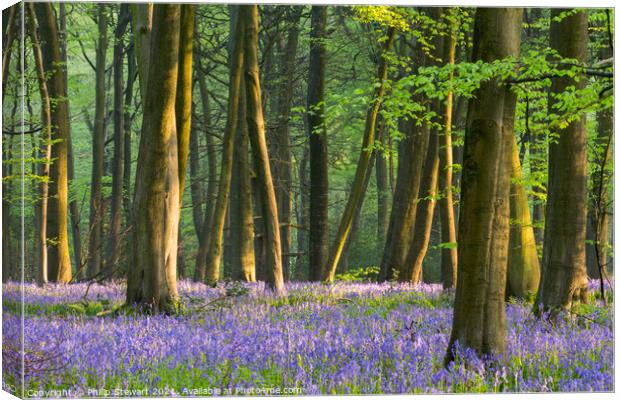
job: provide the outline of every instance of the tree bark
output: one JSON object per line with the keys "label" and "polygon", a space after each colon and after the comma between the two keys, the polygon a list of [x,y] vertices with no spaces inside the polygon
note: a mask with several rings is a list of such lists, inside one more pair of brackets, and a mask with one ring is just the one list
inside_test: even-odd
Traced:
{"label": "tree bark", "polygon": [[313,6],[311,13],[310,52],[307,100],[307,114],[310,150],[309,154],[310,174],[309,190],[310,194],[309,205],[309,214],[311,223],[309,225],[309,271],[308,276],[310,281],[319,281],[325,276],[324,269],[327,263],[329,250],[328,190],[329,186],[328,173],[328,147],[324,112],[325,114],[324,97],[326,52],[325,41],[327,37],[326,27],[327,15],[327,6]]}
{"label": "tree bark", "polygon": [[[413,239],[409,248],[406,260],[398,276],[398,280],[402,282],[409,282],[413,284],[421,283],[422,277],[422,271],[423,261],[426,255],[429,243],[436,201],[435,197],[437,188],[439,162],[438,151],[438,132],[437,128],[433,128],[429,138],[428,148],[423,170],[419,193],[421,197],[415,200],[417,209],[413,232]],[[435,104],[435,109],[439,108],[439,104]]]}
{"label": "tree bark", "polygon": [[389,181],[388,168],[385,151],[389,143],[388,140],[389,133],[386,129],[384,120],[382,118],[379,130],[381,134],[379,138],[382,147],[377,151],[375,163],[376,167],[377,208],[377,249],[379,253],[385,244],[386,237],[389,220],[389,204],[390,196],[392,192],[389,186]]}
{"label": "tree bark", "polygon": [[[446,363],[454,359],[454,346],[457,341],[460,346],[473,349],[480,354],[504,354],[506,347],[505,295],[509,232],[509,204],[512,137],[510,130],[504,128],[504,121],[514,118],[515,109],[507,106],[515,94],[496,78],[482,83],[469,104],[468,120],[465,138],[464,159],[461,188],[461,206],[458,239],[458,257],[459,263],[452,329],[446,357]],[[473,59],[488,63],[508,57],[518,58],[519,54],[522,8],[478,8],[475,16]]]}
{"label": "tree bark", "polygon": [[203,130],[204,128],[207,147],[208,176],[207,185],[206,202],[203,223],[201,230],[201,236],[199,236],[199,248],[197,253],[194,280],[199,281],[204,281],[206,270],[206,256],[208,249],[208,240],[210,236],[210,228],[212,224],[217,194],[217,151],[215,146],[211,129],[211,122],[209,102],[209,97],[204,72],[199,56],[196,61],[197,76],[199,85],[203,114]]}
{"label": "tree bark", "polygon": [[42,181],[40,187],[40,193],[41,199],[38,211],[37,235],[36,235],[39,265],[37,281],[41,286],[48,282],[47,219],[50,169],[52,148],[52,118],[51,103],[45,73],[42,54],[39,40],[36,28],[34,6],[31,2],[25,5],[28,18],[29,30],[33,51],[41,100],[41,109],[42,141],[41,152],[45,161],[42,168]]}
{"label": "tree bark", "polygon": [[380,109],[385,91],[385,82],[388,76],[388,61],[385,55],[391,48],[394,41],[395,29],[390,26],[387,33],[387,39],[384,44],[383,52],[377,73],[378,85],[373,96],[373,102],[366,117],[366,122],[362,147],[358,161],[352,190],[349,196],[330,255],[325,269],[326,273],[325,280],[331,283],[334,279],[337,265],[351,227],[353,219],[357,206],[362,195],[363,184],[366,174],[372,152],[372,147],[374,144],[375,130],[378,113]]}
{"label": "tree bark", "polygon": [[55,106],[52,110],[52,126],[56,128],[52,138],[59,141],[52,146],[52,157],[54,161],[50,168],[50,178],[47,226],[47,239],[55,239],[57,244],[48,248],[48,279],[53,282],[64,283],[71,281],[72,273],[71,262],[69,252],[68,227],[68,173],[67,169],[68,147],[68,140],[70,136],[69,109],[69,103],[65,87],[65,78],[62,65],[57,21],[51,3],[35,3],[35,11],[39,26],[40,36],[46,39],[41,48],[46,75],[50,77],[47,82],[50,100],[55,102]]}
{"label": "tree bark", "polygon": [[283,255],[282,261],[284,275],[286,280],[290,279],[290,259],[288,255],[291,251],[292,181],[292,165],[289,123],[293,99],[295,64],[300,30],[299,23],[303,8],[299,6],[290,6],[286,8],[287,14],[286,22],[288,25],[286,46],[280,60],[280,83],[277,90],[275,139],[275,158],[273,164],[274,181],[280,222],[280,234],[282,242],[282,247],[281,251]]}
{"label": "tree bark", "polygon": [[[82,264],[83,260],[82,253],[82,243],[80,231],[80,214],[77,199],[73,198],[69,203],[69,207],[71,226],[73,244],[74,262],[76,270],[76,276],[82,269]],[[67,40],[66,17],[66,10],[65,3],[59,3],[59,30],[61,50],[61,57],[63,61],[63,71],[65,75],[65,91],[68,92],[67,57]],[[68,138],[68,177],[69,185],[74,181],[75,173],[75,163],[72,139],[70,135]]]}
{"label": "tree bark", "polygon": [[258,42],[258,5],[240,6],[239,13],[243,15],[245,35],[245,73],[244,77],[246,93],[248,131],[255,167],[262,208],[263,223],[266,240],[267,284],[278,294],[284,294],[284,285],[282,265],[280,234],[277,205],[270,168],[269,159],[265,137],[264,123],[261,96],[261,89],[259,75],[259,66],[257,54]]}
{"label": "tree bark", "polygon": [[178,171],[179,175],[180,205],[181,206],[184,192],[188,158],[191,127],[192,93],[193,86],[192,81],[192,66],[194,23],[194,5],[186,4],[181,6],[181,28],[179,50],[179,70],[177,88],[177,96],[175,108],[176,112],[176,123],[178,150]]}
{"label": "tree bark", "polygon": [[13,43],[17,37],[16,30],[17,10],[20,4],[16,4],[3,11],[3,14],[7,11],[6,20],[4,19],[5,15],[3,15],[3,21],[7,26],[3,26],[3,37],[2,76],[2,96],[3,102],[6,92],[6,85],[8,81],[10,61],[11,57]]}
{"label": "tree bark", "polygon": [[[533,227],[531,220],[527,194],[524,187],[521,183],[522,174],[518,148],[514,131],[514,121],[504,119],[504,127],[513,131],[512,147],[512,181],[510,187],[510,230],[506,297],[524,298],[527,294],[534,294],[538,288],[540,277],[540,267]],[[517,105],[509,105],[514,108]]]}
{"label": "tree bark", "polygon": [[132,4],[132,18],[134,37],[135,53],[137,60],[141,99],[145,100],[146,95],[149,69],[149,61],[151,46],[151,36],[153,16],[153,4],[146,3],[140,4]]}
{"label": "tree bark", "polygon": [[[547,199],[541,279],[534,311],[548,310],[554,313],[562,309],[569,309],[575,304],[585,299],[587,288],[586,260],[585,256],[587,192],[586,118],[585,114],[564,129],[559,129],[557,142],[550,143],[549,148],[548,192]],[[574,59],[581,63],[587,62],[588,19],[585,11],[571,10],[570,14],[557,22],[556,18],[568,9],[552,9],[551,14],[550,39],[551,48],[556,50],[560,57]],[[568,87],[583,88],[586,81],[582,78],[578,82],[573,78],[567,76],[560,78],[554,78],[548,103],[550,112],[556,112],[556,100],[553,94],[562,93]]]}
{"label": "tree bark", "polygon": [[98,7],[98,37],[96,53],[95,90],[95,113],[93,137],[90,205],[89,228],[88,259],[87,278],[91,279],[98,275],[102,267],[102,253],[103,243],[102,239],[103,229],[104,205],[102,190],[102,181],[104,173],[104,154],[106,107],[105,75],[107,46],[108,46],[107,29],[108,18],[107,13],[108,5],[101,3]]}
{"label": "tree bark", "polygon": [[[208,241],[205,266],[207,283],[213,284],[220,279],[220,267],[222,252],[222,240],[228,207],[232,172],[234,139],[236,135],[238,106],[239,102],[240,83],[244,60],[244,26],[242,20],[237,16],[234,33],[230,38],[233,42],[230,67],[229,94],[227,118],[223,149],[217,200],[214,208],[212,222],[209,232],[211,236]],[[197,269],[202,269],[199,265],[202,261],[197,259]],[[204,280],[204,276],[199,276],[200,281]],[[197,257],[203,256],[200,251]]]}
{"label": "tree bark", "polygon": [[173,241],[178,225],[179,186],[178,175],[177,142],[175,120],[175,103],[177,83],[181,11],[179,5],[157,4],[153,10],[152,48],[147,87],[136,177],[134,205],[134,224],[133,236],[135,247],[133,254],[133,268],[129,271],[127,287],[127,304],[140,306],[144,311],[155,313],[174,311],[174,304],[178,296],[176,285],[176,254],[177,242]]}
{"label": "tree bark", "polygon": [[108,241],[106,269],[106,274],[110,274],[116,269],[121,258],[121,230],[123,206],[124,157],[125,156],[124,109],[123,76],[123,53],[124,43],[123,38],[130,16],[128,5],[121,5],[118,16],[118,22],[115,31],[115,38],[113,54],[114,106],[114,152],[112,164],[112,184],[111,217]]}
{"label": "tree bark", "polygon": [[[441,281],[444,289],[452,289],[456,286],[457,266],[457,244],[454,207],[454,201],[452,191],[453,169],[452,127],[453,93],[448,91],[445,102],[440,109],[443,120],[443,131],[439,136],[439,190],[442,195],[438,200],[441,224],[441,241],[444,245],[441,250]],[[456,25],[453,21],[450,26],[450,30],[444,41],[443,58],[444,62],[451,65],[455,64],[456,36]],[[452,72],[449,79],[453,78]]]}
{"label": "tree bark", "polygon": [[248,126],[246,118],[247,108],[244,77],[241,81],[237,130],[235,143],[230,202],[231,258],[232,278],[252,282],[256,280],[254,245],[254,229],[251,176],[249,161],[249,145]]}

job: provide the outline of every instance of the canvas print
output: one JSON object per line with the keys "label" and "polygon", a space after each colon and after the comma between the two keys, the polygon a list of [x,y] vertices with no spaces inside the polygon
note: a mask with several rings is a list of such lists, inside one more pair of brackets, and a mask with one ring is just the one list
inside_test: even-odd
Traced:
{"label": "canvas print", "polygon": [[613,228],[614,10],[602,8],[428,6],[300,4],[130,3],[65,2],[20,2],[2,10],[2,390],[20,398],[276,396],[490,393],[615,392]]}

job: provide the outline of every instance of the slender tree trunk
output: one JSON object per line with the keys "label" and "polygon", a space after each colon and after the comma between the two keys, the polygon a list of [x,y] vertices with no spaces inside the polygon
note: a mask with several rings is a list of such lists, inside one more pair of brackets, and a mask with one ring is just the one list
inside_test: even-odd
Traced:
{"label": "slender tree trunk", "polygon": [[[446,362],[454,360],[454,342],[483,354],[501,354],[505,352],[506,342],[505,291],[509,233],[509,204],[512,136],[509,129],[504,129],[503,122],[514,117],[515,109],[505,104],[513,104],[515,94],[497,78],[482,83],[469,105],[468,120],[465,139],[464,162],[461,187],[462,201],[459,223],[458,271],[452,330],[446,356]],[[519,54],[522,8],[478,8],[475,16],[473,59],[488,63],[508,57],[518,58]]]}
{"label": "slender tree trunk", "polygon": [[114,106],[114,153],[112,165],[112,186],[111,217],[108,240],[106,274],[111,274],[118,264],[121,257],[121,231],[123,204],[124,157],[125,153],[124,112],[123,73],[123,51],[124,45],[123,38],[130,16],[128,5],[122,5],[119,11],[117,26],[115,32],[115,40],[113,54]]}
{"label": "slender tree trunk", "polygon": [[35,3],[35,11],[39,25],[40,36],[46,39],[41,47],[44,65],[46,73],[49,77],[47,81],[50,101],[55,101],[55,106],[52,110],[52,125],[56,130],[53,134],[53,138],[59,141],[52,146],[52,159],[56,160],[51,164],[50,173],[51,184],[49,188],[49,196],[47,226],[47,238],[56,240],[56,244],[48,249],[48,279],[53,282],[66,283],[70,281],[72,276],[71,262],[69,252],[68,227],[68,173],[67,169],[68,147],[68,140],[70,136],[69,111],[69,103],[65,87],[65,79],[61,60],[58,26],[51,3]]}
{"label": "slender tree trunk", "polygon": [[388,76],[388,61],[384,54],[390,50],[394,40],[395,30],[391,26],[387,33],[387,39],[384,44],[383,53],[379,66],[377,76],[379,83],[373,97],[373,103],[367,114],[363,142],[356,170],[353,187],[348,199],[330,255],[325,269],[326,273],[325,280],[331,282],[334,278],[336,267],[348,236],[356,209],[362,194],[363,185],[372,152],[370,147],[374,145],[374,139],[377,116],[382,103],[382,99],[385,92],[385,82]]}
{"label": "slender tree trunk", "polygon": [[37,279],[39,284],[42,285],[48,282],[47,227],[48,202],[50,169],[52,148],[52,120],[51,103],[45,73],[42,54],[39,40],[36,29],[34,7],[33,3],[29,3],[25,5],[28,17],[29,30],[33,51],[41,100],[41,109],[42,141],[41,152],[45,161],[43,162],[42,175],[43,179],[40,186],[40,193],[41,199],[38,212],[38,222],[36,239],[37,243],[39,267],[39,273]]}
{"label": "slender tree trunk", "polygon": [[[217,200],[214,208],[212,222],[209,231],[210,235],[207,247],[205,267],[207,281],[212,284],[219,280],[222,251],[222,240],[228,207],[232,172],[234,139],[236,135],[237,119],[241,76],[244,62],[244,40],[243,36],[244,28],[243,22],[237,16],[234,33],[230,38],[233,42],[230,67],[229,94],[227,120],[223,148]],[[203,261],[197,260],[197,269],[200,269],[199,264]],[[197,277],[202,281],[204,277]],[[201,256],[200,251],[197,257]]]}
{"label": "slender tree trunk", "polygon": [[351,227],[350,232],[344,246],[341,259],[338,265],[338,270],[342,273],[347,273],[349,266],[349,259],[351,248],[354,246],[358,231],[364,202],[371,176],[372,176],[372,171],[378,157],[377,150],[374,150],[371,156],[362,186],[360,198],[356,208]]}
{"label": "slender tree trunk", "polygon": [[[419,192],[420,198],[416,199],[417,206],[416,216],[413,233],[413,239],[410,246],[405,263],[398,276],[398,280],[402,282],[410,282],[414,284],[421,282],[423,261],[426,255],[429,243],[436,201],[435,199],[437,187],[439,162],[438,151],[438,130],[433,127],[429,140],[426,158],[424,164],[421,182]],[[435,109],[439,108],[439,104],[435,104]]]}
{"label": "slender tree trunk", "polygon": [[173,311],[175,301],[178,296],[176,285],[176,254],[177,242],[173,240],[178,228],[178,216],[179,194],[177,147],[175,119],[175,102],[177,85],[180,27],[181,14],[179,5],[156,4],[153,11],[152,49],[148,77],[136,178],[134,205],[134,216],[135,226],[133,232],[135,248],[133,252],[133,268],[129,271],[127,287],[127,304],[135,304],[152,313]]}
{"label": "slender tree trunk", "polygon": [[108,21],[107,12],[108,5],[101,3],[98,7],[98,36],[96,56],[95,115],[93,136],[91,186],[89,229],[89,242],[87,278],[92,278],[99,274],[102,266],[102,249],[103,245],[102,236],[103,230],[104,204],[102,192],[102,181],[104,173],[104,150],[106,110],[105,100],[106,94],[105,83],[106,56],[108,43],[107,32]]}
{"label": "slender tree trunk", "polygon": [[280,233],[275,191],[273,185],[265,136],[261,96],[261,89],[259,75],[259,67],[257,54],[258,42],[258,6],[240,6],[239,13],[244,15],[240,20],[245,20],[245,73],[244,77],[246,93],[248,132],[256,171],[258,187],[261,199],[263,222],[266,239],[267,284],[278,294],[284,294],[284,282],[283,278]]}
{"label": "slender tree trunk", "polygon": [[308,276],[311,281],[320,281],[325,275],[324,270],[329,254],[328,185],[328,161],[327,138],[324,113],[325,113],[324,98],[326,51],[325,40],[327,36],[326,28],[327,6],[312,6],[310,41],[310,55],[307,100],[307,113],[310,149],[309,156],[310,172],[309,193],[310,191],[309,208],[310,223],[309,227],[309,272]]}
{"label": "slender tree trunk", "polygon": [[[441,250],[441,278],[444,289],[452,289],[456,286],[457,263],[457,245],[454,208],[454,201],[452,193],[453,168],[452,129],[453,93],[449,92],[444,103],[441,108],[443,120],[443,131],[439,136],[439,190],[442,195],[439,200],[439,206],[441,225],[441,241],[444,245]],[[450,28],[450,33],[445,39],[443,53],[443,59],[446,64],[454,65],[455,61],[456,37],[456,24],[452,22]],[[449,80],[453,77],[451,72]]]}
{"label": "slender tree trunk", "polygon": [[287,19],[288,29],[286,45],[281,58],[280,77],[281,82],[278,86],[276,110],[275,142],[276,155],[273,164],[274,179],[280,222],[280,234],[282,242],[282,259],[284,276],[286,280],[290,280],[290,259],[288,255],[291,251],[291,244],[292,240],[291,229],[292,203],[292,164],[289,122],[293,100],[293,92],[295,80],[295,63],[300,29],[299,24],[303,7],[299,6],[288,6],[287,11]]}
{"label": "slender tree trunk", "polygon": [[506,295],[523,298],[528,294],[534,294],[538,288],[540,277],[540,267],[533,227],[531,220],[527,193],[521,182],[523,178],[520,165],[519,151],[514,133],[514,121],[509,121],[505,119],[504,124],[505,129],[509,129],[513,131],[512,150],[512,180],[510,188],[510,234],[509,245]]}
{"label": "slender tree trunk", "polygon": [[[586,118],[584,114],[564,129],[559,129],[557,142],[549,143],[549,156],[548,189],[541,279],[534,311],[539,312],[541,308],[555,313],[561,309],[570,309],[572,305],[584,300],[587,292],[587,281],[585,252],[587,203],[586,181],[587,177],[586,133]],[[587,54],[587,12],[574,10],[558,22],[556,18],[568,9],[552,9],[551,14],[550,40],[551,48],[557,50],[560,57],[574,59],[581,63],[585,63]],[[549,99],[549,112],[556,112],[557,104],[553,94],[562,93],[569,87],[583,88],[585,84],[584,78],[577,82],[569,76],[560,78],[554,78]]]}
{"label": "slender tree trunk", "polygon": [[123,189],[124,197],[123,197],[126,222],[127,226],[131,224],[131,218],[132,208],[131,200],[132,198],[131,193],[132,189],[131,185],[132,147],[132,115],[129,107],[133,101],[134,84],[137,71],[136,61],[133,49],[133,45],[129,44],[126,48],[127,66],[128,64],[124,103],[126,106],[124,116],[124,154],[123,159],[124,163],[123,172]]}
{"label": "slender tree trunk", "polygon": [[210,229],[213,219],[216,199],[217,197],[217,152],[213,137],[211,130],[211,125],[209,101],[209,96],[204,73],[200,58],[196,59],[196,70],[200,91],[203,114],[203,127],[205,134],[207,148],[208,172],[207,189],[205,210],[203,223],[199,240],[199,248],[197,253],[194,280],[199,281],[204,281],[206,270],[206,256],[208,249],[208,240],[211,234]]}
{"label": "slender tree trunk", "polygon": [[[69,210],[70,214],[74,256],[74,263],[76,267],[76,271],[80,271],[82,264],[82,244],[80,232],[80,217],[78,203],[77,199],[73,198],[69,203]],[[66,12],[65,3],[59,3],[59,30],[61,49],[61,57],[63,61],[63,71],[65,75],[65,91],[68,92],[67,55],[67,40],[66,17]],[[74,164],[75,164],[72,139],[69,135],[68,142],[68,175],[69,185],[74,180],[75,174]]]}
{"label": "slender tree trunk", "polygon": [[230,216],[231,258],[232,278],[251,282],[256,281],[254,245],[254,229],[252,195],[251,174],[249,162],[249,146],[248,125],[246,120],[247,108],[244,77],[242,77],[240,90],[239,111],[235,144],[230,203]]}
{"label": "slender tree trunk", "polygon": [[381,149],[376,150],[377,155],[375,160],[376,168],[377,207],[377,248],[379,252],[384,248],[389,220],[389,203],[391,192],[389,185],[388,167],[387,163],[385,150],[387,149],[389,132],[386,131],[385,122],[382,118],[379,130],[380,135],[379,140],[381,144]]}
{"label": "slender tree trunk", "polygon": [[308,173],[309,148],[305,145],[299,165],[298,177],[299,181],[299,195],[296,203],[297,225],[297,251],[298,255],[295,266],[295,276],[297,280],[308,280],[307,272],[308,270],[307,260],[308,248],[308,232],[309,210],[307,198],[309,192]]}
{"label": "slender tree trunk", "polygon": [[[192,124],[190,135],[189,148],[190,189],[192,205],[192,213],[194,229],[199,240],[201,240],[204,220],[203,206],[204,200],[204,188],[202,182],[200,163],[200,159],[198,131],[196,124]],[[192,106],[193,114],[193,120],[197,121],[195,106]]]}

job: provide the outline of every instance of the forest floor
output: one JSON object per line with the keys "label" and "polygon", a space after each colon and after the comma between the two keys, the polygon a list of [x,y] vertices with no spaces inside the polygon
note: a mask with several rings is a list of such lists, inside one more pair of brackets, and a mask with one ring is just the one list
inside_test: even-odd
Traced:
{"label": "forest floor", "polygon": [[[458,351],[455,362],[444,368],[443,362],[451,326],[453,294],[442,292],[440,285],[417,285],[358,283],[319,284],[293,283],[287,284],[288,298],[276,297],[266,292],[262,284],[227,283],[215,288],[182,280],[179,284],[182,305],[177,316],[147,316],[135,314],[122,306],[126,289],[122,282],[91,286],[87,292],[87,284],[37,286],[29,283],[24,286],[25,395],[29,397],[164,395],[368,393],[459,392],[614,391],[614,362],[613,301],[604,307],[597,298],[597,282],[591,282],[591,303],[580,307],[574,314],[553,324],[533,316],[530,302],[510,300],[507,307],[508,353],[501,359],[481,359],[467,351]],[[3,383],[6,390],[21,389],[21,286],[16,283],[3,284]]]}

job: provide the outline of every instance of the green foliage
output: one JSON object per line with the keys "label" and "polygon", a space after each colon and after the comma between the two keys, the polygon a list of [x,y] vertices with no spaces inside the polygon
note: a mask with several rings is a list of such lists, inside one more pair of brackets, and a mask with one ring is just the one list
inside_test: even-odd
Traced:
{"label": "green foliage", "polygon": [[349,270],[348,272],[342,274],[338,274],[334,277],[336,281],[351,282],[368,282],[375,281],[379,274],[379,267],[375,266],[370,266],[366,267],[361,267]]}

